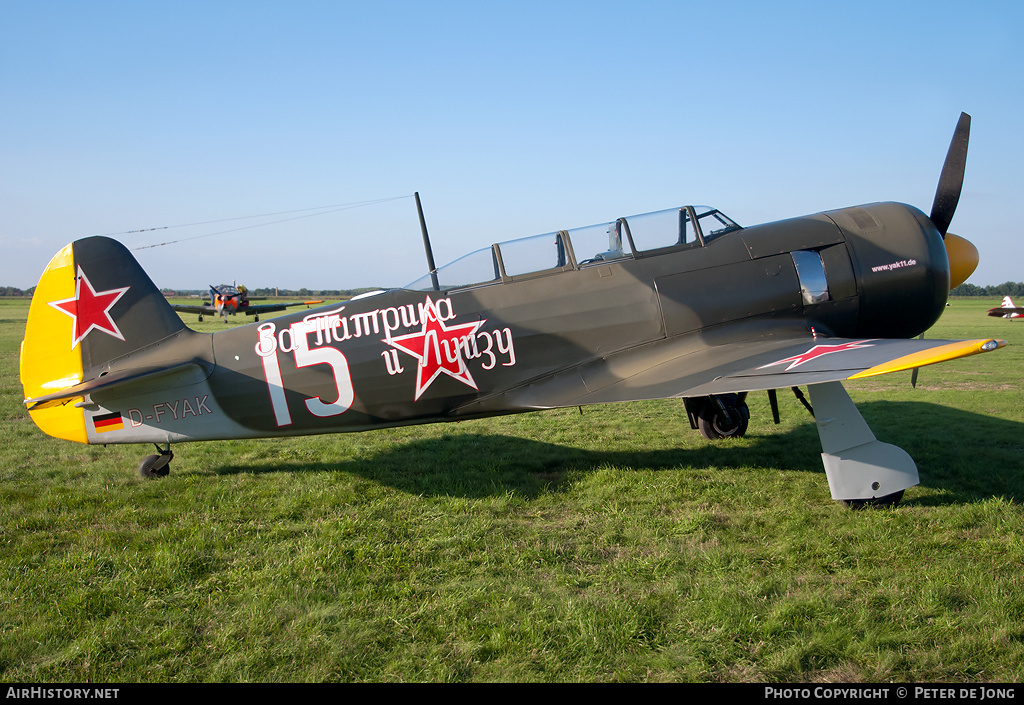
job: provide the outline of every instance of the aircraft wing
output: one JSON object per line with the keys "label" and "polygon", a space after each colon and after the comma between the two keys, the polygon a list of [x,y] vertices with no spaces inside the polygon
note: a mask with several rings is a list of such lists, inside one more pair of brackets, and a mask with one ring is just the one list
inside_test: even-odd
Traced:
{"label": "aircraft wing", "polygon": [[[292,306],[321,304],[321,300],[315,301],[308,301],[273,304],[262,304],[239,309],[238,313],[244,313],[247,315],[254,315],[272,312],[283,311]],[[204,305],[195,305],[171,304],[171,307],[176,311],[184,313],[192,313],[202,315],[216,315],[219,313],[216,307],[208,304]]]}
{"label": "aircraft wing", "polygon": [[759,364],[766,356],[760,356],[753,365],[729,370],[709,381],[689,390],[685,396],[695,396],[808,385],[831,381],[839,381],[859,379],[912,369],[998,349],[1006,345],[1006,341],[989,339],[959,340],[891,339],[838,339],[820,338],[809,344],[802,342],[772,354],[770,362]]}
{"label": "aircraft wing", "polygon": [[211,314],[212,315],[217,314],[217,310],[214,306],[208,305],[193,305],[171,304],[171,307],[176,311],[186,313],[193,313],[203,315]]}
{"label": "aircraft wing", "polygon": [[[543,408],[676,397],[693,397],[800,386],[868,377],[915,368],[997,349],[1007,343],[997,340],[856,339],[796,337],[765,337],[759,340],[738,340],[716,345],[683,336],[609,355],[505,393],[514,404],[534,408]],[[486,399],[459,408],[459,413],[471,413],[488,405]]]}
{"label": "aircraft wing", "polygon": [[999,307],[995,308],[989,309],[988,314],[989,316],[998,317],[1004,317],[1010,315],[1024,315],[1024,308],[1018,307],[1010,307],[1006,308]]}
{"label": "aircraft wing", "polygon": [[247,315],[254,315],[272,312],[283,311],[290,307],[304,305],[313,305],[323,303],[322,299],[313,301],[307,301],[272,304],[262,304],[253,306],[251,305],[239,310],[239,314],[243,312]]}

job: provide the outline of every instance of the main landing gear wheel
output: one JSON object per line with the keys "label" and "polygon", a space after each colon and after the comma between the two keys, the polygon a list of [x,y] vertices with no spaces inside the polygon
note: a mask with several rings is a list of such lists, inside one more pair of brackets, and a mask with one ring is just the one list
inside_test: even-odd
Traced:
{"label": "main landing gear wheel", "polygon": [[853,510],[861,510],[867,508],[892,508],[898,505],[902,498],[905,490],[901,490],[891,494],[864,500],[842,500],[846,505]]}
{"label": "main landing gear wheel", "polygon": [[701,403],[697,412],[697,428],[706,439],[713,440],[734,437],[742,437],[747,430],[750,414],[744,399],[735,394],[728,394],[708,398]]}
{"label": "main landing gear wheel", "polygon": [[167,476],[170,470],[169,463],[174,458],[169,446],[165,449],[160,449],[158,445],[159,454],[152,454],[144,457],[139,466],[139,474],[144,478],[150,479]]}

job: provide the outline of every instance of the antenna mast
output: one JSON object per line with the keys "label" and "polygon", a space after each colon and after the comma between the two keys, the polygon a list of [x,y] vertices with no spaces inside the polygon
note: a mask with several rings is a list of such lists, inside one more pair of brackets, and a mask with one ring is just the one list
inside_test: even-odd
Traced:
{"label": "antenna mast", "polygon": [[439,283],[437,275],[437,270],[434,261],[424,216],[419,195],[416,191],[414,194],[424,245],[428,267],[434,290],[439,292]]}

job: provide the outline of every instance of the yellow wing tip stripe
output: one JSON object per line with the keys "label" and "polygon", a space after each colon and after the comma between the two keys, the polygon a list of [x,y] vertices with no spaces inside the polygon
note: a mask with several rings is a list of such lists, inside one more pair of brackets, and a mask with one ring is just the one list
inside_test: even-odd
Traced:
{"label": "yellow wing tip stripe", "polygon": [[851,380],[907,370],[915,368],[952,360],[997,349],[1005,346],[1007,341],[987,339],[959,341],[910,354],[873,367],[846,378]]}

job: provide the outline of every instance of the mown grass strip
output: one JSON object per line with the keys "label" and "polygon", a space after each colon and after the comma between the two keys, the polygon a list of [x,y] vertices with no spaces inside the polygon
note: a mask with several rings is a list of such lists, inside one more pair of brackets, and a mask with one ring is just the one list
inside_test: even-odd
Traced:
{"label": "mown grass strip", "polygon": [[690,430],[678,401],[625,404],[339,436],[179,445],[170,477],[146,482],[134,472],[144,448],[81,446],[45,437],[35,429],[21,405],[16,362],[28,302],[0,301],[0,415],[0,678],[7,681],[886,681],[1018,681],[1024,673],[1024,530],[1024,412],[1020,394],[1024,355],[1023,325],[984,316],[991,301],[955,300],[929,337],[1005,337],[1012,346],[994,353],[924,369],[914,390],[906,373],[852,383],[848,387],[879,439],[904,446],[919,463],[922,480],[894,511],[853,512],[830,500],[811,419],[795,399],[782,395],[782,424],[774,427],[764,395],[750,396],[753,418],[746,438],[712,445]]}

